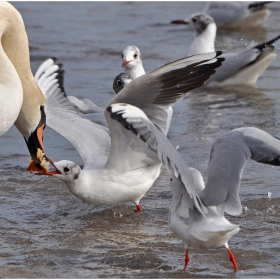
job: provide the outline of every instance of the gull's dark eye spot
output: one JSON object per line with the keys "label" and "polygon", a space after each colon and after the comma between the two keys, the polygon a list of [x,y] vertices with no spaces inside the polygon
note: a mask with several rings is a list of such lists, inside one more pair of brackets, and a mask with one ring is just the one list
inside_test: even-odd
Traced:
{"label": "gull's dark eye spot", "polygon": [[134,54],[134,58],[136,59],[138,55],[136,54]]}
{"label": "gull's dark eye spot", "polygon": [[191,20],[195,23],[197,20],[198,19],[194,18]]}
{"label": "gull's dark eye spot", "polygon": [[68,167],[64,167],[64,172],[69,172],[70,170]]}

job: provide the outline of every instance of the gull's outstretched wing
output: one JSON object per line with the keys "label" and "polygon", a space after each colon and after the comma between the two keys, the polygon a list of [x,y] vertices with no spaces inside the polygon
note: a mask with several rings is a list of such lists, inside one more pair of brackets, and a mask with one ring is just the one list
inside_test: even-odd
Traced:
{"label": "gull's outstretched wing", "polygon": [[163,133],[155,127],[143,111],[136,107],[128,104],[121,103],[117,104],[108,105],[107,109],[113,122],[118,121],[131,136],[130,137],[135,139],[139,143],[144,142],[147,148],[151,152],[172,172],[175,177],[177,187],[181,188],[181,187],[185,188],[192,202],[199,211],[203,214],[206,210],[201,204],[198,196],[196,192],[196,188],[194,182],[192,172],[186,165],[184,161],[176,149],[172,145]]}
{"label": "gull's outstretched wing", "polygon": [[241,176],[246,163],[250,158],[258,162],[273,165],[280,165],[280,140],[261,130],[253,127],[246,127],[242,128],[238,128],[224,134],[215,141],[211,149],[210,158],[207,170],[207,183],[205,188],[200,195],[203,204],[207,206],[219,205],[224,204],[226,212],[233,215],[241,214],[242,210],[240,199],[238,194],[239,190]]}
{"label": "gull's outstretched wing", "polygon": [[125,103],[133,105],[143,110],[153,123],[159,127],[162,131],[166,132],[168,113],[169,115],[168,108],[183,97],[190,91],[203,85],[222,63],[224,59],[219,57],[222,52],[215,52],[196,55],[181,59],[167,64],[153,71],[141,76],[127,84],[108,104],[121,103]]}
{"label": "gull's outstretched wing", "polygon": [[104,166],[108,158],[110,150],[111,142],[110,137],[104,127],[79,116],[67,98],[63,88],[63,70],[61,70],[61,65],[56,65],[53,59],[50,58],[41,64],[35,74],[35,78],[38,84],[45,96],[47,103],[46,117],[48,126],[63,137],[72,144],[82,158],[85,168],[89,168],[91,166]]}
{"label": "gull's outstretched wing", "polygon": [[[116,103],[125,103],[133,105],[143,110],[150,120],[160,129],[165,132],[168,125],[168,108],[185,95],[191,90],[200,86],[214,73],[216,68],[220,66],[223,60],[219,58],[221,52],[216,53],[210,53],[192,56],[179,60],[173,62],[151,72],[141,76],[135,79],[128,84],[110,101],[109,105]],[[112,121],[109,112],[105,111],[105,115],[112,140],[112,146],[107,166],[114,166],[115,169],[123,172],[132,168],[139,168],[152,162],[158,162],[158,158],[153,156],[148,148],[140,142],[135,140],[125,128]]]}

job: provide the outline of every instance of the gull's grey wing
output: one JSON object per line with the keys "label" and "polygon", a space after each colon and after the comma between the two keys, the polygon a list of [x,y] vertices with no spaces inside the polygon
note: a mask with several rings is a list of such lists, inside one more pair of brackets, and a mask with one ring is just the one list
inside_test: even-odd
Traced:
{"label": "gull's grey wing", "polygon": [[[248,78],[253,83],[255,83],[257,79],[268,66],[271,62],[277,55],[273,53],[274,47],[273,45],[280,37],[279,35],[263,43],[258,44],[239,53],[227,53],[222,55],[225,59],[222,65],[216,71],[216,73],[211,76],[207,82],[208,85],[212,82],[222,82],[230,78],[234,79],[234,77],[238,75],[242,77],[246,77],[244,70],[251,69],[251,73]],[[254,65],[254,67],[251,66]]]}
{"label": "gull's grey wing", "polygon": [[[207,79],[215,72],[215,69],[219,67],[224,59],[220,59],[221,52],[216,52],[192,56],[175,61],[165,65],[151,72],[141,76],[135,79],[128,84],[111,100],[109,104],[120,103],[125,103],[133,105],[144,111],[145,113],[154,124],[165,133],[167,132],[170,121],[172,106],[175,102],[179,100],[190,91],[204,84]],[[105,113],[111,137],[114,134],[121,134],[115,130],[124,128],[122,128],[115,125],[116,124],[110,126],[111,119],[107,118]],[[119,152],[123,154],[124,150]]]}
{"label": "gull's grey wing", "polygon": [[203,204],[207,206],[219,205],[224,204],[226,212],[233,215],[239,215],[242,211],[241,202],[238,194],[240,185],[240,181],[245,164],[250,158],[258,162],[274,165],[280,165],[280,141],[269,134],[259,129],[251,127],[245,127],[243,128],[235,129],[219,137],[214,143],[211,150],[209,163],[207,170],[207,183],[205,188],[200,195]]}
{"label": "gull's grey wing", "polygon": [[[201,85],[214,73],[216,68],[220,66],[223,60],[218,57],[221,53],[212,53],[197,55],[172,62],[156,70],[135,79],[128,84],[110,101],[109,105],[116,103],[127,103],[135,106],[141,109],[158,128],[165,132],[170,122],[170,106],[180,99],[189,91]],[[109,128],[112,141],[112,146],[107,166],[112,166],[120,172],[134,168],[140,168],[151,163],[155,164],[158,160],[141,141],[136,141],[125,128],[112,121],[109,113],[105,109],[105,116]]]}
{"label": "gull's grey wing", "polygon": [[225,59],[223,63],[220,68],[217,69],[215,74],[214,74],[208,79],[206,83],[209,84],[212,82],[221,82],[226,80],[229,78],[233,77],[239,71],[243,69],[247,66],[251,64],[258,59],[258,58],[261,54],[261,51],[257,49],[253,48],[253,49],[246,50],[240,53],[227,53],[222,56]]}
{"label": "gull's grey wing", "polygon": [[[80,99],[79,99],[74,96],[67,96],[72,105],[77,108],[78,111],[84,114],[98,113],[102,113],[104,112],[104,108],[100,107],[95,104],[90,100],[86,98]],[[104,119],[105,121],[105,118]]]}
{"label": "gull's grey wing", "polygon": [[93,122],[101,125],[105,127],[106,127],[105,131],[110,132],[107,128],[107,123],[104,114],[104,108],[100,107],[96,105],[90,100],[85,98],[83,99],[79,99],[74,96],[67,96],[68,99],[76,110],[80,116],[85,117]]}
{"label": "gull's grey wing", "polygon": [[109,115],[112,120],[117,121],[124,127],[127,132],[140,143],[142,142],[146,144],[147,148],[157,156],[160,161],[170,170],[177,179],[176,181],[180,180],[179,185],[177,182],[177,186],[181,186],[185,188],[197,209],[203,213],[202,206],[196,193],[192,173],[180,155],[161,131],[156,128],[143,111],[136,107],[128,104],[120,103],[122,104],[113,104],[108,106],[106,110],[108,111]]}
{"label": "gull's grey wing", "polygon": [[67,98],[63,88],[62,79],[58,80],[58,76],[62,71],[60,65],[56,65],[52,59],[48,59],[39,67],[35,74],[35,77],[45,96],[47,103],[46,118],[48,126],[63,137],[69,142],[70,142],[80,155],[84,164],[85,168],[89,168],[91,166],[104,166],[108,158],[110,150],[110,137],[104,129],[104,127],[79,116]]}
{"label": "gull's grey wing", "polygon": [[105,131],[109,133],[109,129],[107,127],[107,123],[104,115],[104,111],[101,113],[90,113],[85,115],[81,113],[78,114],[82,117],[86,116],[85,117],[95,123],[99,124],[103,126]]}
{"label": "gull's grey wing", "polygon": [[139,77],[128,84],[110,101],[108,105],[116,103],[125,103],[130,104],[142,109],[145,113],[145,109],[153,107],[151,105],[166,106],[170,106],[180,99],[190,91],[200,86],[202,86],[209,77],[214,74],[217,68],[220,67],[224,59],[220,58],[221,52],[200,54],[184,58],[167,64],[153,71]]}

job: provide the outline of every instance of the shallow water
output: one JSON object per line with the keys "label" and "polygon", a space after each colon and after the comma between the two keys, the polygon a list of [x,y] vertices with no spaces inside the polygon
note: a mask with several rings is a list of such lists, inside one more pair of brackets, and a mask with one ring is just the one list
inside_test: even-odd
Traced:
{"label": "shallow water", "polygon": [[[184,245],[172,233],[167,224],[168,210],[171,200],[171,195],[168,184],[169,175],[165,169],[141,202],[144,211],[135,214],[133,204],[99,207],[85,203],[71,195],[64,184],[57,179],[35,176],[26,172],[29,156],[24,140],[14,127],[0,139],[0,210],[0,275],[4,278],[24,277],[37,278],[229,278],[280,278],[280,246],[280,209],[279,168],[259,164],[251,161],[246,165],[242,178],[240,196],[245,210],[240,217],[228,217],[231,222],[240,225],[241,231],[231,238],[229,243],[241,271],[234,273],[225,248],[207,250],[190,250],[190,262],[186,273],[182,272],[184,261]],[[133,44],[140,48],[146,71],[150,71],[172,60],[186,56],[187,49],[194,35],[187,27],[168,24],[173,19],[184,18],[203,8],[204,2],[12,2],[20,12],[25,22],[30,44],[32,71],[47,57],[57,57],[64,65],[66,94],[90,98],[98,105],[105,106],[113,95],[112,81],[121,70],[120,52],[126,45]],[[176,106],[169,137],[173,144],[177,146],[189,165],[199,169],[205,175],[210,150],[214,139],[222,133],[241,126],[255,126],[275,135],[280,135],[280,107],[279,86],[280,60],[278,56],[259,80],[256,87],[246,87],[210,90],[191,93]],[[278,35],[280,28],[279,17],[280,5],[274,2],[271,6],[272,12],[264,27],[257,30],[219,31],[216,45],[229,51],[242,50],[251,40],[262,41]],[[45,149],[53,160],[69,159],[81,164],[81,160],[71,145],[47,128],[44,134]],[[280,41],[275,46],[275,52],[279,55]],[[269,199],[268,192],[273,193]]]}

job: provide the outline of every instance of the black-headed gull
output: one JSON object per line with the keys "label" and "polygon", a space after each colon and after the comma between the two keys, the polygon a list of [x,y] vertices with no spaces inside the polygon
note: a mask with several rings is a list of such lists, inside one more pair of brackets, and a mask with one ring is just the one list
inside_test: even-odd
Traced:
{"label": "black-headed gull", "polygon": [[[130,201],[135,203],[137,210],[141,210],[140,200],[152,185],[160,173],[161,162],[155,157],[141,140],[131,137],[131,133],[111,119],[109,113],[105,110],[105,115],[110,132],[110,137],[103,127],[79,116],[73,108],[64,94],[56,93],[51,98],[46,96],[48,105],[47,116],[47,125],[70,142],[81,156],[84,166],[83,170],[73,162],[65,160],[53,163],[60,173],[53,175],[65,182],[71,193],[84,201],[98,205],[115,204]],[[208,53],[178,60],[159,68],[132,81],[111,100],[110,104],[123,102],[138,106],[143,109],[156,126],[165,133],[168,125],[166,108],[178,101],[189,91],[202,85],[215,71],[222,63],[223,59],[218,56],[222,53]]]}
{"label": "black-headed gull", "polygon": [[[273,39],[266,42],[249,47],[243,51],[238,53],[224,53],[225,62],[223,64],[211,78],[206,82],[210,86],[222,86],[226,85],[255,84],[260,76],[275,58],[277,54],[273,53],[274,49],[273,45],[280,37],[279,35]],[[216,35],[216,30],[217,28],[215,22],[212,17],[204,13],[198,13],[191,15],[187,20],[175,20],[171,23],[184,24],[190,24],[196,31],[197,35],[189,47],[188,55],[216,51],[214,46]]]}
{"label": "black-headed gull", "polygon": [[140,76],[145,74],[146,73],[143,67],[141,54],[139,48],[135,46],[128,46],[123,49],[121,56],[122,58],[122,62],[123,72],[127,73],[134,79],[138,78]]}
{"label": "black-headed gull", "polygon": [[246,163],[250,158],[261,163],[280,166],[280,140],[261,130],[253,127],[246,127],[238,128],[224,134],[215,141],[211,150],[207,171],[207,183],[205,187],[201,173],[193,168],[188,168],[181,156],[164,135],[156,128],[143,111],[136,107],[123,103],[121,104],[112,104],[106,108],[112,119],[116,120],[133,133],[135,138],[141,139],[153,152],[157,154],[159,159],[172,173],[172,178],[170,184],[173,198],[169,213],[169,224],[174,233],[183,241],[186,247],[185,271],[189,261],[188,252],[189,247],[198,248],[213,248],[225,245],[235,269],[238,269],[234,256],[228,246],[228,241],[232,235],[236,234],[239,230],[238,226],[230,223],[224,216],[225,212],[232,215],[238,215],[243,213],[239,196],[240,180]]}
{"label": "black-headed gull", "polygon": [[46,101],[41,91],[37,85],[31,72],[30,65],[28,39],[25,28],[24,23],[20,14],[12,5],[6,2],[0,2],[0,25],[1,47],[0,58],[1,62],[0,101],[0,135],[3,135],[14,124],[23,136],[27,145],[29,151],[32,159],[27,170],[43,172],[48,170],[48,160],[44,154],[43,135],[43,130],[45,126],[46,118],[45,112]]}
{"label": "black-headed gull", "polygon": [[123,72],[116,76],[116,77],[113,82],[113,87],[115,94],[117,94],[129,83],[134,79],[127,73],[123,73]]}
{"label": "black-headed gull", "polygon": [[244,1],[209,1],[205,6],[203,11],[211,16],[215,21],[219,28],[220,27],[240,28],[244,29],[252,27],[258,27],[263,24],[264,20],[270,15],[270,11],[266,6],[267,3],[271,3],[273,1],[258,1],[254,2]]}

